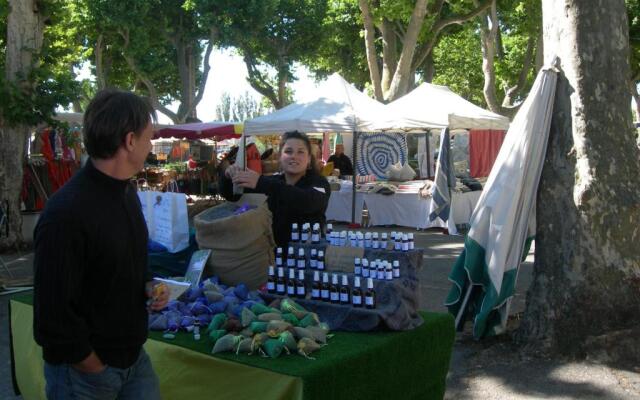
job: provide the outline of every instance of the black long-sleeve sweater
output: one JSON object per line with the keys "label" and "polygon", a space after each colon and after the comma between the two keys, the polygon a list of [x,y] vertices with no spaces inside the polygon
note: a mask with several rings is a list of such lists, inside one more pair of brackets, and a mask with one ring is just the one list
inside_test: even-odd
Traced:
{"label": "black long-sleeve sweater", "polygon": [[[244,189],[248,192],[262,193],[268,195],[268,206],[273,215],[272,229],[277,246],[285,248],[290,240],[292,223],[297,223],[301,229],[303,223],[319,223],[323,230],[326,222],[325,213],[328,205],[331,189],[325,177],[309,172],[294,185],[287,185],[284,175],[262,176],[260,177],[254,190]],[[230,179],[222,176],[220,180],[220,192],[226,199],[234,201],[238,200],[240,196],[234,196]]]}
{"label": "black long-sleeve sweater", "polygon": [[104,364],[125,369],[134,363],[147,336],[148,317],[146,307],[145,284],[147,280],[147,250],[148,232],[135,189],[126,181],[117,180],[102,173],[90,162],[49,199],[37,225],[34,235],[35,254],[34,307],[34,334],[36,342],[42,346],[44,359],[52,364],[81,362],[93,349]]}

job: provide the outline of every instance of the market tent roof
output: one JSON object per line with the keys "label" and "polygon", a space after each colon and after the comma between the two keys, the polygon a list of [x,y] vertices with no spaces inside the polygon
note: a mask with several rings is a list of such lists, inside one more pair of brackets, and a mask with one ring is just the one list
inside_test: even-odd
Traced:
{"label": "market tent roof", "polygon": [[295,103],[267,115],[258,117],[245,122],[244,131],[245,135],[259,135],[278,134],[289,131],[296,130],[306,133],[331,132],[347,132],[367,130],[376,121],[386,114],[385,106],[356,89],[338,74],[334,73],[315,90],[313,100]]}
{"label": "market tent roof", "polygon": [[386,106],[387,111],[396,117],[391,120],[376,124],[377,129],[402,129],[406,130],[432,128],[443,128],[447,126],[451,129],[485,129],[506,130],[509,126],[509,119],[505,117],[481,108],[466,100],[452,91],[448,87],[424,83],[406,95],[394,101]]}
{"label": "market tent roof", "polygon": [[242,131],[242,124],[238,124],[227,122],[199,122],[176,125],[168,125],[154,131],[154,139],[163,138],[170,138],[172,137],[191,140],[204,139],[210,139],[223,140],[231,138],[239,138]]}
{"label": "market tent roof", "polygon": [[83,113],[70,112],[68,113],[64,112],[60,112],[53,116],[53,119],[63,122],[66,122],[72,125],[82,125],[83,123]]}

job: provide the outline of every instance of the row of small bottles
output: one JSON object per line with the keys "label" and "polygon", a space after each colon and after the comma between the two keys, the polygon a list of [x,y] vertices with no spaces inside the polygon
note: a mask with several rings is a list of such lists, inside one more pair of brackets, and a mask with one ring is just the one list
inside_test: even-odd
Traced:
{"label": "row of small bottles", "polygon": [[376,259],[370,263],[368,259],[354,258],[354,275],[373,279],[390,281],[394,279],[400,278],[400,267],[398,259],[391,262],[384,260]]}
{"label": "row of small bottles", "polygon": [[[306,256],[305,249],[299,247],[297,256],[295,255],[295,251],[293,247],[289,246],[287,251],[286,266],[290,268],[306,269]],[[312,269],[325,270],[324,259],[324,251],[312,248],[310,251],[309,267]],[[276,267],[284,266],[283,249],[279,246],[276,250]]]}
{"label": "row of small bottles", "polygon": [[[338,274],[333,273],[331,283],[329,283],[329,275],[326,271],[322,275],[322,283],[320,280],[320,271],[315,271],[311,288],[310,299],[324,301],[336,304],[351,305],[354,307],[362,307],[363,305],[367,308],[372,309],[376,308],[376,296],[372,278],[367,278],[367,290],[363,292],[361,288],[360,276],[354,277],[354,287],[350,288],[347,275],[342,275],[341,285],[338,284]],[[269,266],[267,286],[267,290],[269,293],[292,297],[307,298],[307,287],[305,283],[305,275],[303,270],[298,270],[297,279],[296,278],[296,269],[290,268],[288,279],[285,279],[284,267],[279,267],[277,277],[275,275],[274,266]]]}
{"label": "row of small bottles", "polygon": [[310,241],[312,243],[316,244],[320,242],[321,236],[320,223],[314,223],[312,228],[310,223],[302,223],[302,229],[300,230],[297,223],[293,223],[291,233],[291,241],[294,242],[306,243]]}
{"label": "row of small bottles", "polygon": [[391,232],[390,240],[385,231],[380,234],[377,232],[365,232],[343,231],[339,232],[333,231],[329,232],[327,228],[327,239],[332,246],[345,247],[344,246],[378,249],[387,249],[389,241],[393,246],[393,250],[402,251],[407,251],[415,249],[414,237],[413,233]]}

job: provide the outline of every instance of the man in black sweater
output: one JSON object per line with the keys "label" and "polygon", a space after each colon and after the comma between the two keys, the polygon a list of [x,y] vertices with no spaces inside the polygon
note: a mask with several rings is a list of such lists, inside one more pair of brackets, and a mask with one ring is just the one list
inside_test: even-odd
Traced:
{"label": "man in black sweater", "polygon": [[348,156],[344,155],[344,146],[341,144],[337,144],[335,147],[335,154],[329,157],[328,162],[333,162],[334,168],[339,169],[340,171],[340,176],[344,176],[353,175],[353,166],[351,161]]}
{"label": "man in black sweater", "polygon": [[[141,169],[151,148],[153,108],[147,102],[133,94],[114,90],[106,90],[98,93],[88,106],[84,116],[84,141],[90,160],[72,179],[49,199],[35,229],[34,333],[36,342],[42,346],[45,363],[46,394],[49,399],[83,398],[160,399],[158,380],[142,347],[148,332],[147,300],[154,288],[147,271],[147,250],[148,232],[136,191],[130,183],[130,178]],[[156,310],[164,308],[168,299],[168,290],[160,285],[155,291],[150,308]]]}

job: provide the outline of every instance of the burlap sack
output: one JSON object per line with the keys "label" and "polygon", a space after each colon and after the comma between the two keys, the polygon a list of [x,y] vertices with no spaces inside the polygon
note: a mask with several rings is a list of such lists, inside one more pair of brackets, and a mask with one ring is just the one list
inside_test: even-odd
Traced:
{"label": "burlap sack", "polygon": [[[194,217],[194,223],[196,230],[196,239],[201,249],[212,249],[212,254],[208,261],[207,271],[219,277],[222,283],[229,285],[244,283],[253,291],[266,282],[268,266],[273,264],[273,249],[275,245],[272,232],[272,215],[266,204],[266,195],[245,194],[237,203],[227,202],[204,211]],[[229,215],[234,208],[244,204],[258,205],[258,207],[238,215]]]}

